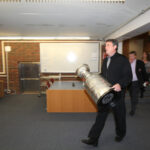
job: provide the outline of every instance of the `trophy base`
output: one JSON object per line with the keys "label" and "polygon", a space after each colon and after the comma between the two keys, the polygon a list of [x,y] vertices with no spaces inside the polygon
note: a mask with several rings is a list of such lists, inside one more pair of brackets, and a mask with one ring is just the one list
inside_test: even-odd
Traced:
{"label": "trophy base", "polygon": [[110,92],[106,94],[98,100],[97,105],[101,104],[105,104],[103,105],[110,103],[114,97],[114,93],[115,92],[111,91]]}

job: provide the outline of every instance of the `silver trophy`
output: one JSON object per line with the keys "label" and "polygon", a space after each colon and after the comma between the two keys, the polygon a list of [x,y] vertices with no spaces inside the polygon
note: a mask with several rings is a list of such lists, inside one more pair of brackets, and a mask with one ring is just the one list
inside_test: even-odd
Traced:
{"label": "silver trophy", "polygon": [[91,97],[97,105],[102,104],[107,104],[111,102],[114,96],[114,92],[112,88],[112,85],[107,81],[100,75],[95,73],[90,73],[90,69],[88,65],[87,64],[83,64],[83,65],[79,67],[76,71],[77,76],[83,79],[84,83],[84,88],[85,86],[86,91]]}

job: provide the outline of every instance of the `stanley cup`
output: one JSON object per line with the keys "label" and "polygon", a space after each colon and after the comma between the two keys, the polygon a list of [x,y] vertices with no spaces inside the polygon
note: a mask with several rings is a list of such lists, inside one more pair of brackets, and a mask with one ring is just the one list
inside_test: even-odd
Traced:
{"label": "stanley cup", "polygon": [[90,69],[88,65],[87,64],[83,64],[83,65],[79,67],[76,71],[78,77],[82,78],[84,81],[84,86],[86,91],[97,105],[102,104],[107,104],[111,102],[114,96],[113,89],[112,90],[112,85],[101,76],[101,75],[93,73],[90,73]]}

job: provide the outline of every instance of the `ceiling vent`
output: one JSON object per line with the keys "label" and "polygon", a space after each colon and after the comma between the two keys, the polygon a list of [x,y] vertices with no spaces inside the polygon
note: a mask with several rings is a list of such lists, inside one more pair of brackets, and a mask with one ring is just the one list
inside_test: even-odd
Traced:
{"label": "ceiling vent", "polygon": [[57,3],[55,2],[64,3],[73,3],[77,2],[82,3],[125,3],[125,0],[0,0],[1,4],[2,2],[5,3]]}
{"label": "ceiling vent", "polygon": [[89,3],[125,3],[125,0],[81,0],[82,2]]}
{"label": "ceiling vent", "polygon": [[0,3],[21,3],[22,0],[0,0]]}

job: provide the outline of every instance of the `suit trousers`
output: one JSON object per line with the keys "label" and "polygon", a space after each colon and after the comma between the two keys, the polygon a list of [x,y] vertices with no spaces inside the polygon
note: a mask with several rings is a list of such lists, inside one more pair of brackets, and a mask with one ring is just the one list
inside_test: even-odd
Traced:
{"label": "suit trousers", "polygon": [[89,138],[98,139],[100,136],[105,124],[105,122],[110,111],[111,109],[114,115],[115,122],[116,128],[116,135],[121,136],[119,137],[124,137],[126,133],[126,111],[124,99],[125,92],[120,92],[122,93],[118,95],[120,96],[116,96],[115,99],[116,104],[115,107],[111,107],[109,104],[105,105],[102,105],[98,107],[98,110],[95,122],[89,132],[88,136]]}
{"label": "suit trousers", "polygon": [[132,81],[132,82],[129,88],[130,99],[131,103],[131,111],[135,112],[137,104],[138,104],[138,99],[140,91],[140,85],[138,81]]}

